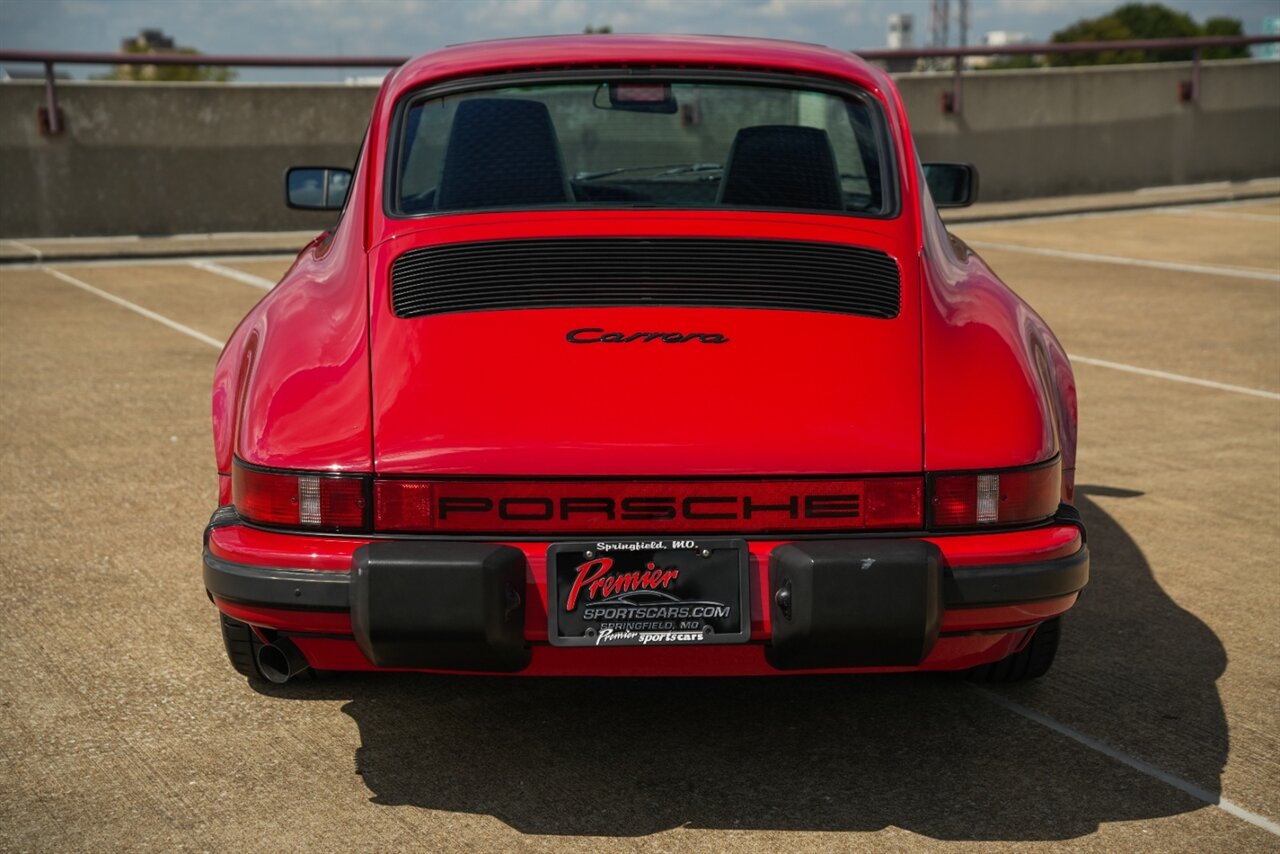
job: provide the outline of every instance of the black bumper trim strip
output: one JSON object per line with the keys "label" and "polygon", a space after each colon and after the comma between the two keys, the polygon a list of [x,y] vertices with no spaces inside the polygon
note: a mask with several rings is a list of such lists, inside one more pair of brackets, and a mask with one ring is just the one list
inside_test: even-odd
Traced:
{"label": "black bumper trim strip", "polygon": [[290,569],[239,564],[221,559],[213,555],[206,549],[203,558],[203,579],[207,591],[217,598],[241,604],[291,609],[346,611],[350,608],[349,599],[350,571]]}
{"label": "black bumper trim strip", "polygon": [[[276,608],[349,611],[350,572],[338,570],[287,569],[240,564],[217,558],[206,549],[204,553],[204,584],[209,593],[218,598],[237,603]],[[1076,593],[1086,585],[1089,577],[1089,555],[1087,547],[1083,546],[1075,554],[1044,562],[944,568],[943,586],[945,607],[949,609],[999,606],[1060,597]]]}
{"label": "black bumper trim strip", "polygon": [[1029,563],[1003,564],[984,566],[946,567],[943,581],[944,600],[948,609],[999,606],[1061,597],[1078,592],[1088,583],[1090,563],[1088,548],[1083,544],[1074,554],[1051,560]]}
{"label": "black bumper trim strip", "polygon": [[212,515],[206,528],[205,535],[207,540],[208,533],[215,529],[239,524],[243,521],[233,505],[222,505],[217,508]]}

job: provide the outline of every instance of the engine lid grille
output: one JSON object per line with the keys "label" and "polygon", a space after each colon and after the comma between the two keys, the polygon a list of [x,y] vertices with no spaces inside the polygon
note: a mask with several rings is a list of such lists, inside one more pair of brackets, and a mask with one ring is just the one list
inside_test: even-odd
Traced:
{"label": "engine lid grille", "polygon": [[664,306],[772,309],[836,313],[887,319],[896,317],[900,309],[900,275],[896,261],[882,251],[839,244],[773,240],[677,238],[555,238],[438,245],[411,250],[398,257],[392,267],[392,300],[394,313],[401,318],[474,311],[549,308]]}

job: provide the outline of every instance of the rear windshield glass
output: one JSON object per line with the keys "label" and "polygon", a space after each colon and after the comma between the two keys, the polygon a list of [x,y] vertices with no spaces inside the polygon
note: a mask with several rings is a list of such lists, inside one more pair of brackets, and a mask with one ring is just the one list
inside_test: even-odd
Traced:
{"label": "rear windshield glass", "polygon": [[417,100],[404,111],[395,162],[391,208],[402,216],[475,209],[588,206],[655,208],[766,208],[869,215],[890,214],[889,165],[879,111],[860,98],[779,86],[642,80],[634,82],[595,82],[490,89]]}

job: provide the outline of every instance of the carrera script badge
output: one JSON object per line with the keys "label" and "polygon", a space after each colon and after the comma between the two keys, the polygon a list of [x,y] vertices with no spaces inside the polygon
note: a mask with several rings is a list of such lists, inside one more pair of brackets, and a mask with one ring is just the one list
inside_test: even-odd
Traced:
{"label": "carrera script badge", "polygon": [[681,344],[695,341],[706,344],[724,344],[730,341],[722,333],[710,332],[648,331],[633,332],[607,331],[603,328],[587,327],[570,330],[565,337],[568,342],[574,344],[619,344],[660,342],[667,344]]}

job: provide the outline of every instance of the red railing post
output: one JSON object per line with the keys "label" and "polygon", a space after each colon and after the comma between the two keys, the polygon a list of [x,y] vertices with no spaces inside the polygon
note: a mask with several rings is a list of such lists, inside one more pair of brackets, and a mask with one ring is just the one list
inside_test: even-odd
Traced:
{"label": "red railing post", "polygon": [[44,135],[55,136],[62,132],[62,122],[57,97],[56,80],[53,61],[44,61],[45,81],[45,97],[46,103],[41,115],[40,129]]}
{"label": "red railing post", "polygon": [[962,74],[964,57],[957,55],[954,59],[954,67],[950,97],[945,106],[945,113],[960,114],[963,110],[963,79]]}
{"label": "red railing post", "polygon": [[1194,103],[1198,103],[1200,99],[1201,75],[1201,60],[1202,50],[1200,47],[1196,47],[1193,52],[1193,59],[1191,83],[1191,96],[1190,100]]}

